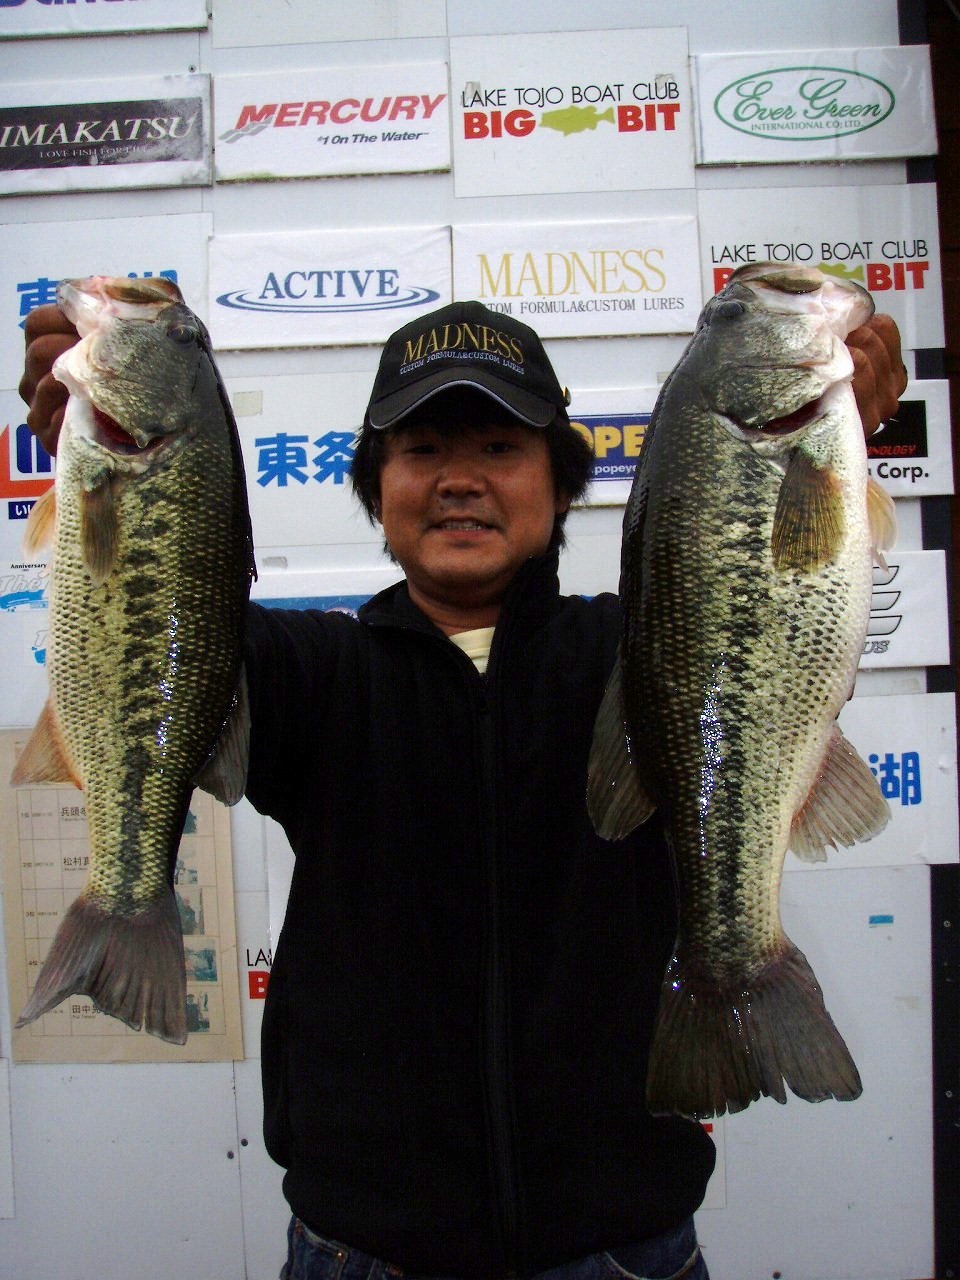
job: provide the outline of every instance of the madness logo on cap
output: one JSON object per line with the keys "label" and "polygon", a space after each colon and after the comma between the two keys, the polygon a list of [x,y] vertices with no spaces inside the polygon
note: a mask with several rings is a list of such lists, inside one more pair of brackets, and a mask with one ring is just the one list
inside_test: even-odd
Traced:
{"label": "madness logo on cap", "polygon": [[412,338],[406,339],[399,369],[400,375],[425,368],[426,363],[444,358],[455,359],[489,359],[499,364],[504,362],[522,376],[525,360],[523,344],[520,338],[482,323],[473,324],[461,322],[446,324],[423,331]]}

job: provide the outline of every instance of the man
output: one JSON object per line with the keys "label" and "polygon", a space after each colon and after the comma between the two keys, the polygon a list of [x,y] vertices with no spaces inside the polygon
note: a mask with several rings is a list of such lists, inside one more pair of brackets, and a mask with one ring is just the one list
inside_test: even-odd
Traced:
{"label": "man", "polygon": [[[621,842],[597,838],[584,808],[586,766],[595,716],[618,641],[617,600],[560,597],[555,568],[567,510],[585,487],[591,458],[565,413],[566,398],[534,330],[474,303],[461,303],[416,320],[388,339],[357,448],[353,486],[406,577],[362,608],[359,617],[250,609],[247,654],[253,728],[248,794],[255,807],[281,821],[297,857],[264,1016],[262,1054],[266,1147],[286,1171],[284,1190],[295,1215],[289,1231],[288,1280],[391,1275],[467,1277],[706,1277],[691,1220],[713,1168],[713,1146],[701,1126],[676,1117],[650,1117],[644,1106],[645,1064],[662,974],[675,935],[671,872],[656,817]],[[868,432],[894,410],[905,383],[895,325],[878,317],[851,339],[858,368],[856,390]],[[73,339],[62,317],[47,307],[27,321],[27,368],[20,392],[31,406],[28,422],[48,447],[54,446],[64,395],[48,378],[52,357]]]}

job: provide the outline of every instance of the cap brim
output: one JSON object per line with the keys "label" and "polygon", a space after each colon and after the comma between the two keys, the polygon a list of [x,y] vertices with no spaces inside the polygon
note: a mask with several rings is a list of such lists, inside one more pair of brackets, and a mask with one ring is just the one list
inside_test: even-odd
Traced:
{"label": "cap brim", "polygon": [[456,386],[470,387],[483,392],[527,425],[544,428],[555,418],[560,409],[550,401],[509,384],[480,370],[473,370],[469,378],[464,377],[461,370],[447,369],[423,377],[414,383],[371,404],[368,410],[368,422],[376,429],[385,429],[392,426],[441,391]]}

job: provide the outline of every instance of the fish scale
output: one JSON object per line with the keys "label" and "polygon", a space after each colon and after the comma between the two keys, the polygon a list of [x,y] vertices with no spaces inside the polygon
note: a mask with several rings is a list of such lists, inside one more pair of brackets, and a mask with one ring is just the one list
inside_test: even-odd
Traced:
{"label": "fish scale", "polygon": [[84,336],[54,367],[71,392],[59,441],[57,478],[49,506],[37,503],[28,531],[36,544],[54,522],[47,663],[51,697],[14,770],[13,784],[70,781],[84,789],[91,861],[87,883],[62,920],[17,1026],[30,1022],[73,993],[87,994],[99,1010],[175,1043],[186,1041],[186,977],[179,914],[173,887],[179,844],[193,788],[197,783],[231,804],[240,798],[245,780],[247,719],[241,672],[243,626],[253,564],[245,485],[236,426],[202,326],[170,282],[92,278],[60,285],[61,305]]}
{"label": "fish scale", "polygon": [[743,268],[705,309],[695,335],[661,393],[645,439],[624,521],[621,587],[622,629],[620,659],[598,716],[588,782],[588,805],[599,834],[618,839],[659,808],[678,880],[679,936],[663,982],[647,1077],[648,1107],[699,1118],[741,1109],[763,1094],[785,1101],[785,1084],[806,1100],[857,1097],[862,1087],[851,1056],[833,1023],[810,965],[781,928],[778,893],[786,850],[817,861],[826,846],[871,838],[890,817],[874,777],[839,732],[835,719],[850,693],[869,618],[873,549],[893,528],[892,503],[868,481],[864,439],[849,383],[853,364],[840,339],[873,310],[866,292],[807,268],[766,266]]}

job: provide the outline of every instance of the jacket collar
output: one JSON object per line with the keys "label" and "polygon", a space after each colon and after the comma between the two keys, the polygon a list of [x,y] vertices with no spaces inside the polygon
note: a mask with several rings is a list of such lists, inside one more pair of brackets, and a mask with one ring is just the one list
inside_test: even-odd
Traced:
{"label": "jacket collar", "polygon": [[[535,619],[539,616],[547,617],[559,600],[558,551],[553,551],[542,556],[529,558],[519,569],[505,592],[498,627],[506,617]],[[440,635],[444,635],[410,599],[406,581],[402,580],[380,592],[359,608],[358,615],[361,621],[370,626],[390,626],[417,630]]]}

